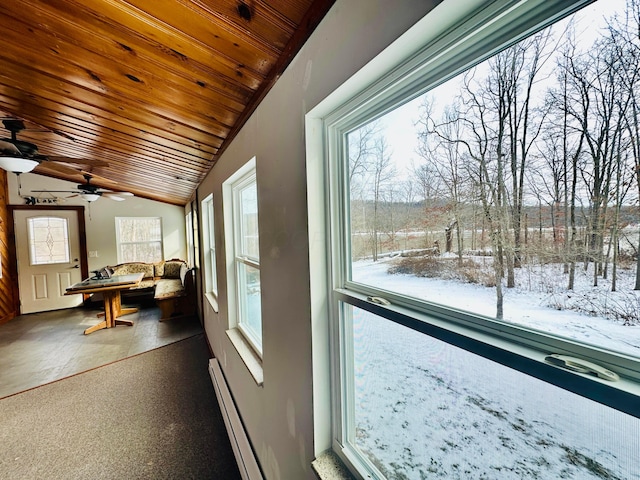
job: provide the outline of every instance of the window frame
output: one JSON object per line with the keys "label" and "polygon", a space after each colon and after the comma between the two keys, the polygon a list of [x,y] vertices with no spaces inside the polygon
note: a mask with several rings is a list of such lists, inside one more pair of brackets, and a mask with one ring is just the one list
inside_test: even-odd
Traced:
{"label": "window frame", "polygon": [[[242,243],[242,226],[240,194],[245,189],[253,185],[257,186],[256,160],[255,156],[239,169],[223,183],[223,201],[225,232],[226,266],[227,278],[227,294],[229,318],[229,328],[237,330],[259,360],[262,360],[262,342],[245,324],[249,322],[242,316],[246,314],[242,311],[243,297],[246,287],[241,280],[240,269],[247,267],[257,269],[260,273],[260,266],[259,257],[244,255]],[[259,213],[259,204],[256,200],[256,227],[258,231],[258,245],[259,243],[259,227],[258,223]],[[262,319],[260,319],[260,327],[262,330]],[[262,303],[260,298],[260,310]]]}
{"label": "window frame", "polygon": [[[354,473],[364,478],[380,475],[376,468],[352,446],[354,404],[353,399],[352,340],[352,330],[343,309],[350,305],[473,353],[640,419],[640,360],[574,341],[463,311],[407,297],[350,280],[349,201],[347,135],[372,120],[419,96],[528,35],[549,25],[587,5],[591,0],[579,0],[572,2],[531,0],[527,2],[497,1],[485,6],[479,3],[471,15],[440,32],[420,49],[410,54],[367,86],[319,119],[322,125],[326,213],[325,226],[327,234],[329,325],[330,335],[332,448]],[[593,377],[561,369],[546,363],[543,358],[550,353],[563,353],[595,362],[618,373],[621,381],[613,383]],[[391,305],[380,305],[369,300],[373,296],[383,296]],[[452,7],[445,2],[438,7]]]}
{"label": "window frame", "polygon": [[[115,217],[116,243],[117,262],[122,264],[125,260],[122,254],[122,246],[126,245],[159,243],[160,247],[160,259],[152,261],[152,263],[164,260],[164,246],[163,223],[161,217],[152,216],[147,216],[145,217]],[[151,219],[158,221],[160,230],[160,236],[159,240],[148,241],[144,242],[123,242],[120,237],[120,220],[149,220]],[[147,261],[146,259],[144,260],[132,260],[135,261]]]}
{"label": "window frame", "polygon": [[212,295],[217,302],[218,295],[218,283],[216,267],[216,254],[215,231],[214,202],[213,194],[209,194],[202,202],[203,222],[204,258],[205,282],[205,292]]}
{"label": "window frame", "polygon": [[194,263],[194,226],[193,211],[189,210],[185,216],[185,232],[187,256],[187,264],[193,267]]}

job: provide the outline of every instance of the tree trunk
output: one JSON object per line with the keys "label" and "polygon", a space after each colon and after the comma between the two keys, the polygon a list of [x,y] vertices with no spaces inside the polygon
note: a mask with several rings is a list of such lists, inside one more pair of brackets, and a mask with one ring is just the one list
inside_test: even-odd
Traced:
{"label": "tree trunk", "polygon": [[[640,290],[640,247],[638,251],[636,254],[636,278],[634,290]],[[640,230],[639,232],[639,246],[640,244]]]}

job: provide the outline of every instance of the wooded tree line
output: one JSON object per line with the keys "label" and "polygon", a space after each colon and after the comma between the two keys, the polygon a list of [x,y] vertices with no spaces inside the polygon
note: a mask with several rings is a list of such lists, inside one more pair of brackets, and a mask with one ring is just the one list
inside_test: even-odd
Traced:
{"label": "wooded tree line", "polygon": [[[380,235],[423,227],[433,220],[444,235],[447,250],[455,251],[462,262],[466,232],[484,232],[492,252],[498,302],[497,318],[502,318],[502,286],[514,287],[514,270],[527,261],[537,261],[526,249],[532,205],[549,216],[552,238],[549,242],[564,265],[568,290],[574,287],[576,267],[593,268],[593,285],[604,275],[611,275],[612,287],[615,291],[621,230],[629,218],[622,219],[621,211],[637,204],[640,193],[640,0],[628,0],[626,10],[607,20],[607,26],[593,41],[582,41],[573,21],[547,28],[510,47],[445,84],[451,94],[442,95],[442,88],[424,96],[416,125],[421,163],[413,166],[406,180],[399,181],[398,167],[379,120],[349,135],[349,174],[353,221],[358,218],[368,235],[373,260],[380,254]],[[425,202],[421,226],[411,214],[417,202]],[[636,255],[636,289],[640,289],[640,255]],[[637,252],[639,239],[635,239],[633,246]]]}

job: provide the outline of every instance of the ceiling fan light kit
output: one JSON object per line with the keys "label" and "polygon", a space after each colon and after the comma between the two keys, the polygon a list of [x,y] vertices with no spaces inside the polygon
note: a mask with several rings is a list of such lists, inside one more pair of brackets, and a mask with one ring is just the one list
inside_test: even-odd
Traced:
{"label": "ceiling fan light kit", "polygon": [[98,193],[81,193],[80,196],[82,198],[88,202],[93,202],[99,199],[101,195]]}
{"label": "ceiling fan light kit", "polygon": [[39,163],[38,161],[26,158],[19,157],[5,156],[0,156],[0,167],[4,170],[18,174],[21,173],[26,173],[32,171]]}

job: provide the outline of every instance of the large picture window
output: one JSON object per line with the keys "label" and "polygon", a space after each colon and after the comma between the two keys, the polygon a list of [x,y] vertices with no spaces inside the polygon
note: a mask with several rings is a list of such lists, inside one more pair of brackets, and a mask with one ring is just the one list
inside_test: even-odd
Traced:
{"label": "large picture window", "polygon": [[255,159],[252,159],[223,184],[225,215],[225,230],[227,234],[227,271],[230,285],[229,292],[229,313],[232,321],[258,355],[262,355],[261,283],[260,278],[258,215],[257,189],[255,165]]}
{"label": "large picture window", "polygon": [[163,260],[162,225],[161,218],[157,217],[116,217],[116,226],[117,258],[119,263],[132,262],[142,262],[153,263]]}
{"label": "large picture window", "polygon": [[[600,2],[585,7],[586,2],[491,2],[426,44],[423,50],[325,118],[329,212],[335,386],[333,410],[334,448],[360,478],[640,478],[638,464],[640,425],[640,287],[638,195],[640,188],[640,126],[639,1]],[[439,5],[455,15],[455,1]]]}

